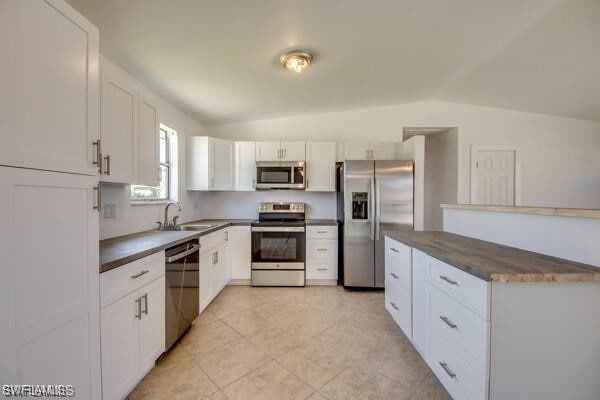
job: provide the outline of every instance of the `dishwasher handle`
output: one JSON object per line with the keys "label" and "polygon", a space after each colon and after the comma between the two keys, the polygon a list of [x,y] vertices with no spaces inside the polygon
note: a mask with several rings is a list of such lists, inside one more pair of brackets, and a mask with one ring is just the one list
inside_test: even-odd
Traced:
{"label": "dishwasher handle", "polygon": [[193,244],[191,248],[187,250],[172,256],[166,257],[166,262],[169,263],[176,261],[197,251],[201,248],[199,244]]}

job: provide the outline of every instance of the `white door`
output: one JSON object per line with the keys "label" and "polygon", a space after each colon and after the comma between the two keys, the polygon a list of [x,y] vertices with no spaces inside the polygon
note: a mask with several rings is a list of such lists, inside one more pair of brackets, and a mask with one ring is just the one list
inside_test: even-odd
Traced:
{"label": "white door", "polygon": [[255,191],[256,183],[256,150],[255,142],[247,142],[235,142],[235,191]]}
{"label": "white door", "polygon": [[137,125],[137,95],[135,85],[110,65],[103,63],[101,73],[102,78],[101,91],[101,133],[103,160],[103,172],[101,176],[101,181],[108,182],[130,184],[135,183],[137,170],[137,153],[136,148],[138,144]]}
{"label": "white door", "polygon": [[281,155],[282,155],[281,159],[287,161],[304,161],[306,157],[305,146],[305,142],[297,141],[287,141],[285,142],[281,142]]}
{"label": "white door", "polygon": [[489,150],[479,149],[474,152],[474,161],[473,165],[471,195],[473,204],[494,205],[506,205],[511,206],[515,205],[515,150]]}
{"label": "white door", "polygon": [[33,1],[1,0],[0,5],[0,52],[2,59],[0,66],[0,164],[48,170],[94,175],[98,173],[97,167],[93,165],[95,154],[93,142],[99,138],[98,123],[98,44],[99,36],[98,29],[63,1]]}
{"label": "white door", "polygon": [[134,296],[142,298],[141,303],[142,314],[140,322],[139,340],[140,352],[140,373],[144,374],[152,368],[156,360],[165,350],[165,277],[163,276],[146,285],[136,292]]}
{"label": "white door", "polygon": [[306,191],[335,191],[335,166],[336,146],[335,142],[306,142]]}
{"label": "white door", "polygon": [[413,292],[412,307],[413,312],[412,335],[413,343],[424,359],[428,360],[429,354],[429,335],[428,320],[430,312],[430,304],[429,295],[427,291],[427,277],[429,269],[429,256],[418,250],[412,249],[413,256],[412,259],[413,266],[412,271],[412,288]]}
{"label": "white door", "polygon": [[158,144],[159,138],[159,110],[155,103],[150,99],[146,97],[141,97],[139,102],[138,145],[138,176],[134,183],[141,185],[159,186],[159,177],[160,173],[159,164]]}
{"label": "white door", "polygon": [[201,313],[206,307],[210,302],[212,298],[211,271],[213,269],[215,261],[214,255],[214,251],[208,251],[208,252],[200,254],[200,263],[199,270],[200,268],[199,279],[199,312]]}
{"label": "white door", "polygon": [[249,226],[235,226],[230,228],[229,229],[229,239],[227,252],[231,268],[231,279],[238,280],[247,280],[251,279],[251,231]]}
{"label": "white door", "polygon": [[268,142],[256,142],[256,161],[279,161],[281,158],[280,146],[281,144],[279,141],[275,142],[266,141]]}
{"label": "white door", "polygon": [[0,313],[2,320],[0,327],[0,375],[3,381],[17,384],[55,382],[61,382],[76,385],[78,398],[100,398],[100,377],[98,212],[93,209],[96,201],[96,193],[93,188],[97,183],[97,177],[4,167],[0,167],[0,192],[3,196],[0,212]]}
{"label": "white door", "polygon": [[345,160],[366,160],[370,159],[370,147],[369,143],[363,142],[350,142],[344,144],[345,152]]}
{"label": "white door", "polygon": [[380,142],[376,143],[371,143],[371,155],[374,160],[393,160],[396,158],[395,151],[395,143],[391,142]]}
{"label": "white door", "polygon": [[123,399],[138,382],[140,373],[140,349],[139,336],[141,312],[140,297],[138,293],[132,293],[108,306],[102,310],[102,326],[101,330],[102,346],[102,374],[103,400]]}
{"label": "white door", "polygon": [[231,141],[221,139],[209,138],[209,149],[211,160],[212,171],[211,188],[213,190],[233,190],[234,186],[234,143]]}

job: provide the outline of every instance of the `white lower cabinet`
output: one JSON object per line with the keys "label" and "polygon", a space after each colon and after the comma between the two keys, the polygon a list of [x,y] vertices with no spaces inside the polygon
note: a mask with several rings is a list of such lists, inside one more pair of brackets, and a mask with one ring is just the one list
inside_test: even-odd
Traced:
{"label": "white lower cabinet", "polygon": [[306,285],[336,285],[338,274],[338,251],[337,226],[317,225],[310,225],[306,227]]}
{"label": "white lower cabinet", "polygon": [[[153,366],[156,360],[165,351],[165,295],[164,252],[160,252],[101,274],[101,302],[103,306],[101,313],[101,335],[102,385],[103,399],[124,399],[129,393]],[[115,286],[121,289],[114,290]]]}
{"label": "white lower cabinet", "polygon": [[250,226],[233,226],[228,228],[228,243],[227,252],[231,273],[231,279],[235,285],[235,283],[244,283],[249,284],[251,277],[251,230]]}
{"label": "white lower cabinet", "polygon": [[224,288],[228,283],[231,278],[231,274],[230,261],[228,253],[228,244],[230,236],[229,227],[215,232],[200,238],[200,247],[199,302],[199,312],[201,313],[210,303]]}
{"label": "white lower cabinet", "polygon": [[427,284],[427,279],[429,264],[429,257],[424,253],[416,249],[412,249],[412,317],[412,338],[415,346],[424,359],[427,359],[429,355],[429,338],[428,319],[430,307],[430,295]]}
{"label": "white lower cabinet", "polygon": [[385,307],[408,338],[412,338],[412,267],[409,257],[406,261],[398,258],[393,250],[402,251],[406,246],[397,242],[392,245],[390,239],[386,237],[386,248],[385,271]]}

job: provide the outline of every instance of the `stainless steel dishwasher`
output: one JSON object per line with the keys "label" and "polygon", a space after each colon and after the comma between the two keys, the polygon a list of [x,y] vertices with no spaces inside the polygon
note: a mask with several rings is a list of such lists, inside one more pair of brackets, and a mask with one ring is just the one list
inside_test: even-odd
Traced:
{"label": "stainless steel dishwasher", "polygon": [[166,286],[165,291],[165,326],[165,349],[168,350],[189,328],[199,312],[199,252],[200,246],[198,240],[192,240],[170,248],[165,251]]}

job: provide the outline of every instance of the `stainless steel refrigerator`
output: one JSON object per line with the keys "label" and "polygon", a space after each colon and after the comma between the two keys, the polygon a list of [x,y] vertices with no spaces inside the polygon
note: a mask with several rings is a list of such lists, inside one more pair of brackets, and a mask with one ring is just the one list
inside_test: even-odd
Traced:
{"label": "stainless steel refrigerator", "polygon": [[341,279],[344,287],[369,288],[384,288],[385,255],[384,231],[389,230],[412,231],[413,227],[414,170],[412,161],[364,160],[366,161],[346,161],[338,166],[338,216],[343,242],[340,270]]}

